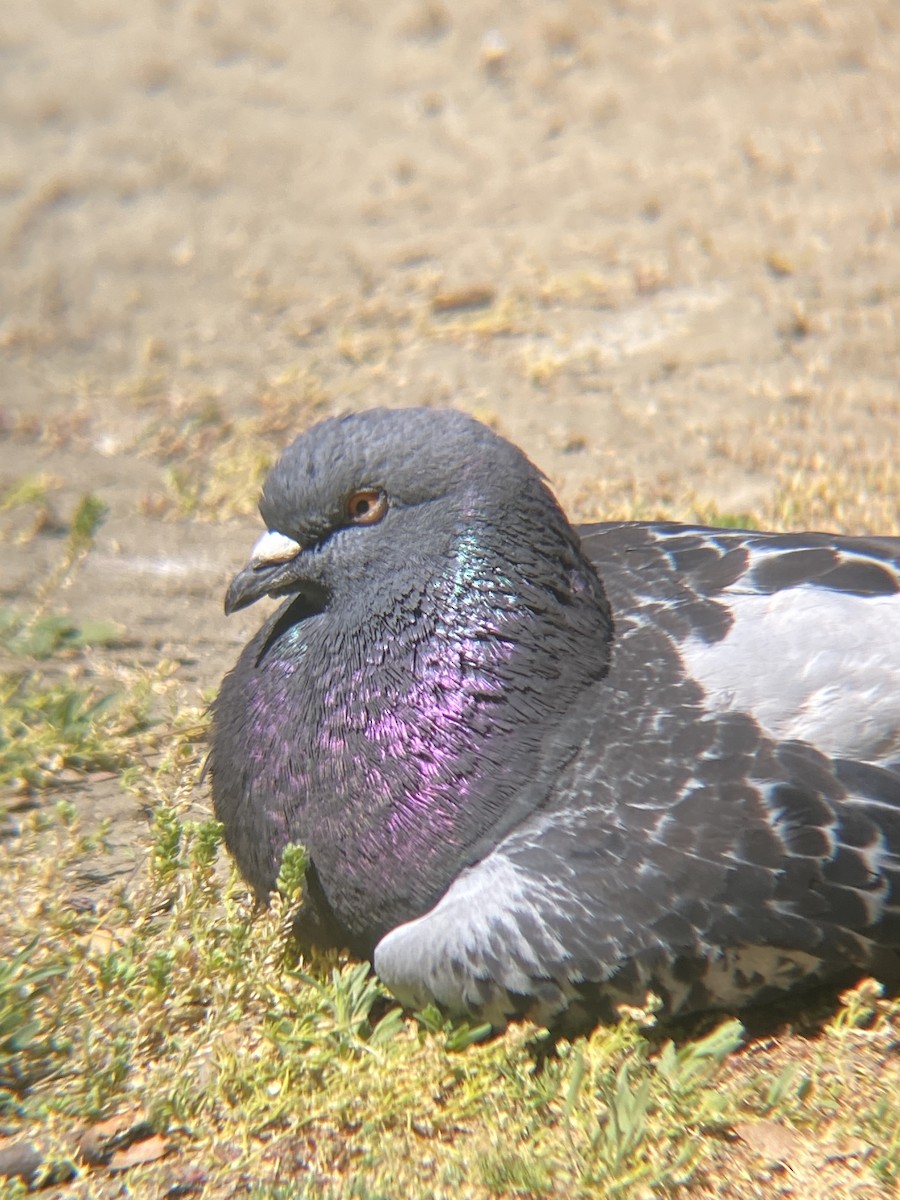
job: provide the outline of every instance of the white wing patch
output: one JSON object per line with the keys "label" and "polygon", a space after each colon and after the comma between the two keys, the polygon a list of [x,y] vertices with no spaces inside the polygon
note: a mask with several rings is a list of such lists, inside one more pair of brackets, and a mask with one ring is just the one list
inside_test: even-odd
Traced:
{"label": "white wing patch", "polygon": [[[566,948],[547,930],[541,909],[550,905],[572,903],[571,893],[548,879],[538,884],[518,870],[505,856],[496,852],[462,874],[433,909],[419,918],[396,927],[377,944],[373,962],[378,975],[405,1006],[418,1009],[434,1000],[451,1012],[478,1011],[482,1018],[499,1027],[512,1015],[507,994],[534,995],[536,982],[546,973],[545,955],[564,961]],[[542,947],[533,947],[523,935],[516,917],[525,912],[542,931]],[[547,1015],[564,1009],[568,1001],[565,979],[556,980]]]}
{"label": "white wing patch", "polygon": [[766,594],[726,592],[717,599],[728,605],[735,622],[720,642],[706,643],[695,635],[681,644],[680,651],[686,670],[706,689],[708,706],[719,710],[748,712],[775,740],[806,740],[829,756],[876,760],[900,755],[900,595],[865,597],[806,585]]}

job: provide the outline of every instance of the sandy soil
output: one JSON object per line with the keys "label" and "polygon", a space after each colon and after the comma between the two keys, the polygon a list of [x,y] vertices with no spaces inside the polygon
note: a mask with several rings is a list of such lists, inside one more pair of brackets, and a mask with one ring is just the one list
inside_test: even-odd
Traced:
{"label": "sandy soil", "polygon": [[[3,514],[2,604],[28,605],[42,570],[60,554],[53,526],[90,490],[111,506],[95,552],[64,598],[76,616],[112,617],[127,629],[126,662],[176,658],[187,703],[219,679],[260,614],[222,617],[222,587],[256,535],[251,493],[229,496],[220,447],[245,436],[272,452],[317,414],[379,403],[451,403],[493,420],[547,470],[568,507],[584,518],[621,512],[760,513],[790,520],[790,487],[843,471],[844,487],[822,521],[900,530],[897,465],[900,429],[900,9],[895,1],[666,2],[366,0],[37,0],[0,11],[0,430],[0,493],[30,474],[44,474],[51,498],[34,528],[18,509]],[[193,480],[205,492],[194,507],[183,502]],[[122,801],[93,797],[106,813]]]}

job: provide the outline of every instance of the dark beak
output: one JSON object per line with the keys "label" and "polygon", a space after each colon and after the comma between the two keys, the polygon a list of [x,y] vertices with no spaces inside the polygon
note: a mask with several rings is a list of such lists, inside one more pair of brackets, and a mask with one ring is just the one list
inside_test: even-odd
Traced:
{"label": "dark beak", "polygon": [[224,607],[227,616],[250,605],[265,595],[277,596],[298,590],[300,574],[297,560],[302,551],[300,544],[276,531],[269,531],[261,537],[254,547],[248,565],[233,578],[226,592]]}

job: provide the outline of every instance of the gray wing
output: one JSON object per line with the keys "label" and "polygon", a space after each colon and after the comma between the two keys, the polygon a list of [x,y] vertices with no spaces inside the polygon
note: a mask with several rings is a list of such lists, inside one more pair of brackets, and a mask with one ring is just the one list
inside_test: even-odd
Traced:
{"label": "gray wing", "polygon": [[817,534],[768,534],[677,526],[677,524],[592,526],[583,531],[583,543],[600,570],[615,613],[620,645],[650,621],[667,632],[676,646],[683,670],[702,687],[707,712],[747,712],[774,739],[807,741],[827,754],[884,763],[900,756],[900,538],[856,538]]}
{"label": "gray wing", "polygon": [[748,592],[769,594],[803,585],[860,596],[895,595],[900,591],[900,537],[857,537],[818,533],[775,533],[690,526],[667,522],[653,523],[620,522],[583,526],[579,530],[583,546],[604,577],[610,564],[623,563],[642,576],[647,585],[637,593],[649,600],[671,596],[672,581],[680,580],[699,598],[714,599],[728,593]]}
{"label": "gray wing", "polygon": [[544,804],[458,879],[431,912],[388,933],[375,950],[376,969],[403,1000],[418,1005],[434,998],[450,1010],[475,1013],[499,1025],[516,1012],[548,1022],[574,1002],[607,1017],[618,1002],[640,1003],[652,989],[672,1012],[749,1003],[808,978],[868,964],[879,946],[900,947],[900,602],[897,539],[848,539],[627,525],[594,528],[583,535],[609,591],[618,626],[611,673],[550,737],[545,760],[555,764]]}
{"label": "gray wing", "polygon": [[550,1023],[573,1002],[609,1020],[617,1003],[640,1004],[652,990],[670,1013],[757,1002],[808,977],[824,977],[872,962],[877,946],[900,946],[900,772],[845,760],[832,762],[805,744],[787,743],[774,747],[749,720],[735,717],[695,731],[711,741],[696,757],[693,770],[668,792],[633,773],[616,780],[617,797],[600,788],[606,803],[584,802],[587,781],[575,771],[560,785],[559,808],[537,814],[455,882],[431,912],[390,932],[375,949],[375,969],[403,1001],[418,1007],[432,998],[451,1011],[472,1013],[499,1026],[517,1012]]}

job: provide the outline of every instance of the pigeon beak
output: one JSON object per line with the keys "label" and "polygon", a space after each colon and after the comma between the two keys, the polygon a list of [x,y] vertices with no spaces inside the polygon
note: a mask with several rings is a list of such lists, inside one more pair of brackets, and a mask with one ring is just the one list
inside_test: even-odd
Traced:
{"label": "pigeon beak", "polygon": [[294,562],[302,549],[301,545],[293,539],[276,531],[267,531],[259,539],[252,550],[248,564],[232,580],[226,593],[224,607],[227,616],[253,603],[265,594],[279,594],[295,577]]}

